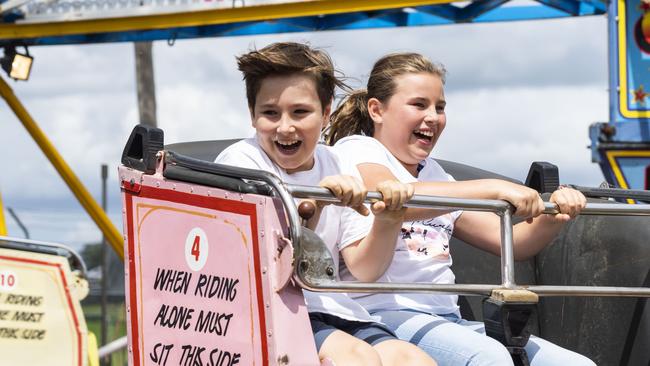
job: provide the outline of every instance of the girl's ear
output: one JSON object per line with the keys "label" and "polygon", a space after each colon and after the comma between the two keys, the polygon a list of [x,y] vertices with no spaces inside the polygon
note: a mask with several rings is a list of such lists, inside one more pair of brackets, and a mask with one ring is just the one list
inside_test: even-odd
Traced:
{"label": "girl's ear", "polygon": [[367,106],[368,114],[370,117],[374,122],[379,124],[383,122],[383,104],[376,98],[370,98],[367,103]]}

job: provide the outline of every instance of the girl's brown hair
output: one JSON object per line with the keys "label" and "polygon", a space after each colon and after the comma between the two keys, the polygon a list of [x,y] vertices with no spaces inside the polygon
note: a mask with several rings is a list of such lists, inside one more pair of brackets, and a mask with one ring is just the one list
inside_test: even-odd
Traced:
{"label": "girl's brown hair", "polygon": [[245,82],[248,105],[252,111],[255,106],[255,101],[263,80],[271,76],[286,76],[294,74],[304,74],[313,78],[321,104],[322,108],[330,104],[334,96],[334,91],[337,86],[344,89],[350,89],[335,74],[337,73],[329,56],[325,51],[314,49],[306,44],[289,42],[274,43],[259,50],[255,50],[237,57],[238,68],[243,74],[243,78]]}
{"label": "girl's brown hair", "polygon": [[374,123],[367,110],[367,103],[370,98],[375,98],[386,104],[395,92],[396,86],[395,79],[401,75],[413,73],[428,73],[439,76],[444,84],[446,71],[443,65],[432,62],[420,54],[416,53],[393,53],[383,57],[374,64],[367,83],[367,89],[354,90],[339,103],[338,107],[331,117],[326,133],[326,141],[330,146],[340,139],[349,135],[360,134],[373,137],[374,131]]}

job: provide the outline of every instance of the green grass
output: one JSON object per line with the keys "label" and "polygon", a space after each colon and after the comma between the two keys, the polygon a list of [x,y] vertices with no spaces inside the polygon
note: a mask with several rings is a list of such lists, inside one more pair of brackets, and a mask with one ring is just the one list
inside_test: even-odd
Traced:
{"label": "green grass", "polygon": [[[107,310],[107,342],[114,340],[126,335],[126,314],[124,302],[118,302],[108,303]],[[101,345],[101,304],[92,302],[94,303],[83,303],[82,306],[86,320],[88,331],[94,333],[97,339],[99,348]],[[112,354],[110,366],[123,366],[128,364],[126,347],[125,349]]]}

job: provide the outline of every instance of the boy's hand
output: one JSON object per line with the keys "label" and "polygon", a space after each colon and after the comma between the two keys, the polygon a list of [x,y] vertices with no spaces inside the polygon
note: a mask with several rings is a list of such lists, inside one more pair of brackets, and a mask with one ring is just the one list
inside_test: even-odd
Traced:
{"label": "boy's hand", "polygon": [[[345,175],[326,176],[319,184],[319,186],[329,189],[340,201],[339,205],[351,207],[363,216],[367,216],[369,212],[368,208],[363,203],[367,194],[367,189],[361,180],[356,177]],[[328,203],[320,201],[318,204],[319,209]]]}
{"label": "boy's hand", "polygon": [[383,198],[381,201],[374,202],[371,206],[371,209],[376,218],[382,220],[396,220],[403,221],[403,218],[406,208],[402,206],[414,195],[414,189],[412,185],[399,182],[399,181],[390,180],[381,182],[376,187],[377,191],[381,193]]}
{"label": "boy's hand", "polygon": [[549,201],[558,205],[560,213],[555,215],[553,215],[556,221],[566,222],[578,215],[586,205],[586,197],[580,192],[571,188],[560,186],[560,188],[553,193],[550,198]]}
{"label": "boy's hand", "polygon": [[514,206],[516,210],[514,214],[516,216],[529,219],[539,216],[544,211],[544,203],[537,191],[525,186],[495,179],[492,184],[493,184],[492,189],[496,189],[496,197],[501,200],[505,200]]}

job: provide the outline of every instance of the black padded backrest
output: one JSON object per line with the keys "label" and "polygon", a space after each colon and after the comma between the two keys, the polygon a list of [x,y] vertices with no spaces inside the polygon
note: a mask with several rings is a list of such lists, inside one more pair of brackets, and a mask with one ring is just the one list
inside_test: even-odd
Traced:
{"label": "black padded backrest", "polygon": [[177,143],[166,145],[164,150],[169,150],[184,155],[198,159],[213,162],[218,155],[227,147],[241,140],[242,139],[229,139],[225,140],[219,140],[201,141]]}
{"label": "black padded backrest", "polygon": [[459,181],[481,179],[499,179],[508,181],[519,184],[523,184],[521,181],[482,169],[460,163],[439,159],[436,160],[448,174],[451,174],[455,180]]}
{"label": "black padded backrest", "polygon": [[[198,159],[212,162],[225,148],[241,140],[242,139],[227,139],[225,140],[217,140],[201,141],[177,143],[166,145],[165,149]],[[520,181],[488,171],[460,163],[438,159],[435,160],[450,174],[457,180],[485,179],[489,178],[506,180],[516,183],[523,184]]]}

